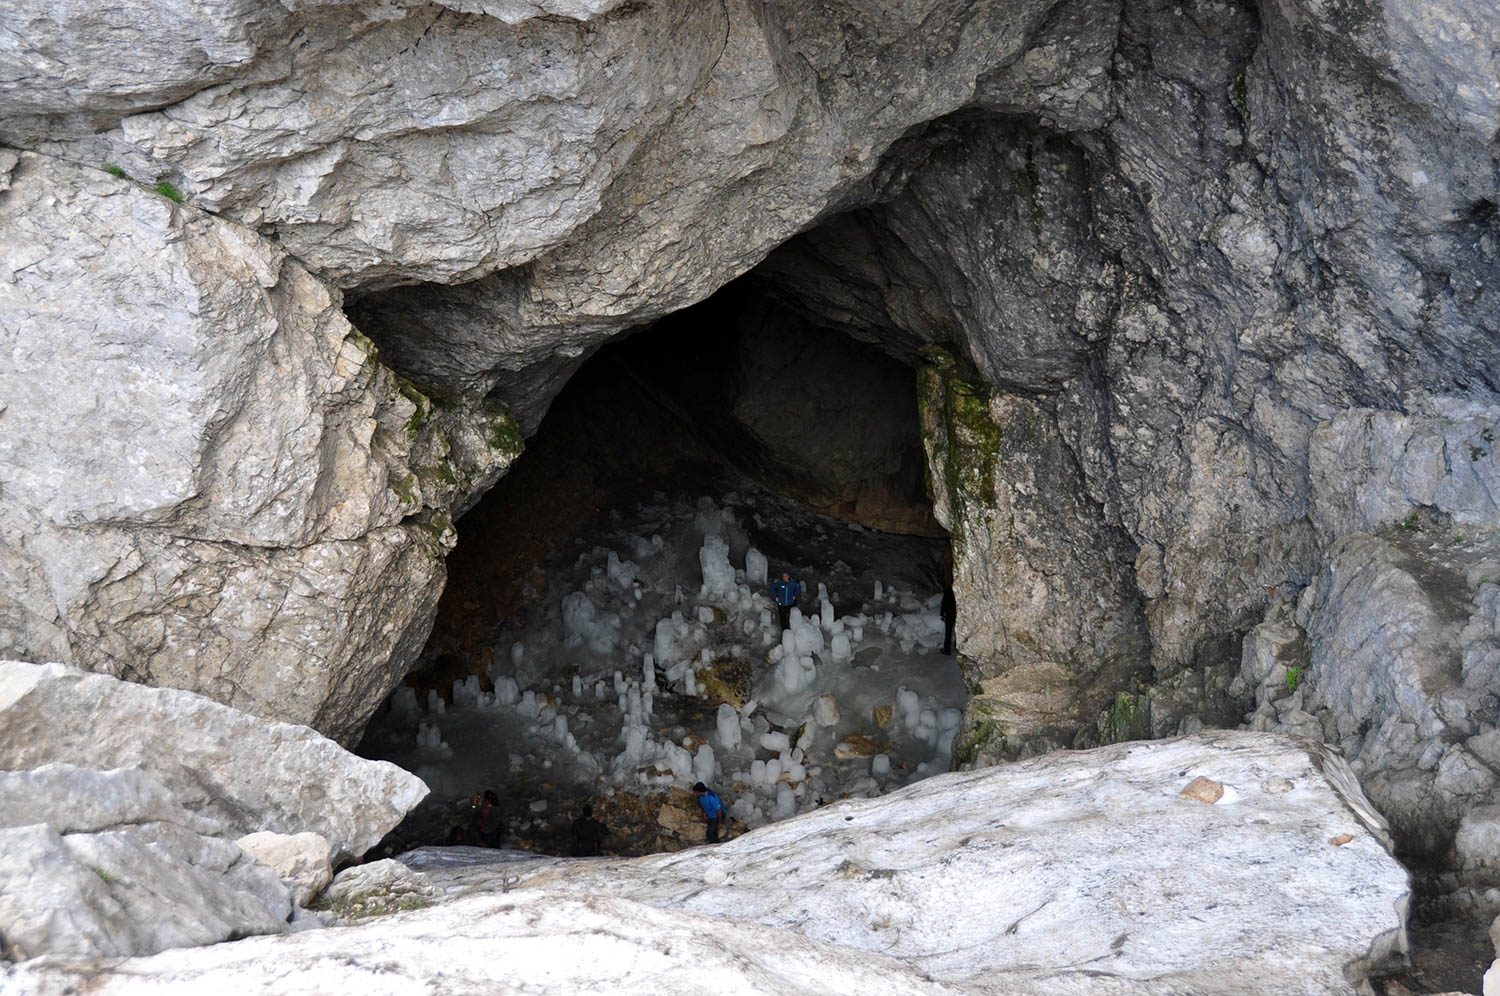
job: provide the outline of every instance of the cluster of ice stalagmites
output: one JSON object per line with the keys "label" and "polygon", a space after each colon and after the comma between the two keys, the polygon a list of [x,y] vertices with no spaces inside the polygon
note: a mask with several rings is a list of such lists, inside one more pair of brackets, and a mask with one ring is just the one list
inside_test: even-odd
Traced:
{"label": "cluster of ice stalagmites", "polygon": [[[706,499],[636,509],[660,527],[648,537],[636,533],[627,518],[597,546],[549,569],[548,600],[490,667],[490,692],[476,675],[454,685],[451,704],[432,691],[420,704],[408,688],[396,693],[392,710],[377,722],[372,747],[418,771],[440,796],[464,797],[495,770],[487,762],[498,753],[505,775],[547,770],[551,779],[571,779],[578,793],[685,789],[698,781],[720,785],[735,817],[750,827],[805,811],[833,798],[877,794],[949,768],[963,700],[962,680],[952,658],[935,653],[944,636],[935,596],[888,589],[878,580],[840,616],[833,604],[839,595],[822,582],[790,612],[791,626],[781,632],[767,589],[767,558],[748,542],[736,505]],[[674,568],[692,562],[698,571],[684,575]]]}

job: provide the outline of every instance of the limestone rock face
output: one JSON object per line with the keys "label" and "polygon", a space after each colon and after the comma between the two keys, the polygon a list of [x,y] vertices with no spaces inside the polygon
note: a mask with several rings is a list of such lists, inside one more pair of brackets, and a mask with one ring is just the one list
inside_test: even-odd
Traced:
{"label": "limestone rock face", "polygon": [[0,514],[0,649],[14,656],[67,660],[132,679],[196,690],[261,715],[312,724],[336,736],[352,737],[425,640],[443,578],[442,553],[452,541],[448,512],[492,481],[520,448],[500,413],[471,412],[448,432],[419,393],[406,397],[371,345],[342,316],[337,295],[255,233],[104,174],[28,154],[18,158],[0,206],[0,395],[6,427],[0,445],[7,500]]}
{"label": "limestone rock face", "polygon": [[[995,118],[976,113],[931,124],[887,156],[889,196],[788,244],[770,257],[761,277],[810,313],[908,352],[929,341],[952,342],[989,388],[1014,395],[1052,425],[1081,477],[1053,482],[1050,505],[1091,504],[1102,524],[1123,529],[1149,631],[1154,730],[1171,733],[1185,714],[1222,714],[1240,639],[1281,592],[1300,590],[1320,568],[1327,523],[1310,517],[1309,451],[1317,424],[1351,408],[1424,416],[1457,416],[1451,397],[1492,405],[1496,342],[1480,330],[1500,318],[1491,205],[1500,187],[1494,162],[1468,114],[1500,93],[1492,73],[1453,63],[1485,59],[1495,11],[1390,1],[1358,17],[1357,41],[1339,39],[1352,25],[1314,4],[1271,3],[1252,18],[1246,8],[1126,3],[1105,41],[1082,29],[1052,51],[1065,93],[1101,95],[1109,113],[1091,116],[1087,99],[1051,120],[1051,107]],[[993,562],[974,555],[969,571],[1002,588],[1023,549],[1043,545],[1065,560],[1078,532],[1053,530],[1030,535]],[[959,634],[993,632],[989,609],[960,609]],[[1063,675],[1071,643],[1065,639],[1036,648]],[[1033,458],[1023,475],[1040,480],[1057,452],[1042,446]],[[1035,49],[1002,76],[1009,82],[1039,54]],[[1085,616],[1091,603],[1069,597],[1060,603]],[[1444,489],[1471,487],[1459,468]],[[991,673],[1012,665],[1006,657],[989,658]],[[1440,78],[1464,93],[1441,94]]]}
{"label": "limestone rock face", "polygon": [[[265,829],[288,834],[312,831],[329,841],[338,860],[360,855],[392,828],[427,793],[424,783],[391,764],[360,759],[306,727],[266,722],[187,691],[150,688],[61,665],[0,662],[0,770],[20,771],[54,763],[97,769],[135,768],[169,790],[172,801],[234,838]],[[167,815],[153,809],[158,821]]]}
{"label": "limestone rock face", "polygon": [[1500,462],[1495,445],[1500,429],[1500,409],[1447,398],[1443,406],[1453,413],[1424,417],[1355,409],[1319,425],[1311,435],[1309,456],[1310,482],[1314,500],[1312,514],[1322,536],[1330,541],[1349,534],[1374,532],[1383,526],[1402,524],[1411,532],[1419,520],[1435,514],[1455,526],[1474,531],[1500,529]]}
{"label": "limestone rock face", "polygon": [[[1310,449],[1317,425],[1354,409],[1398,417],[1460,417],[1450,401],[1494,405],[1499,328],[1496,0],[1184,4],[1153,0],[840,0],[816,4],[649,4],[588,0],[451,0],[444,2],[204,0],[159,10],[20,0],[1,13],[0,48],[0,142],[41,157],[0,151],[0,304],[6,512],[0,523],[0,647],[192,689],[349,738],[414,654],[429,623],[451,516],[510,459],[484,399],[508,401],[531,429],[567,376],[606,339],[700,300],[777,250],[762,275],[783,302],[914,362],[923,345],[948,346],[1007,413],[1036,427],[1007,458],[1008,479],[982,517],[1037,510],[1024,537],[999,528],[959,566],[969,590],[1026,607],[1013,630],[997,624],[995,602],[968,598],[958,628],[985,678],[1027,667],[1039,746],[1082,732],[1107,695],[1151,695],[1145,725],[1158,734],[1222,712],[1243,637],[1279,597],[1312,583],[1348,517],[1382,512],[1360,494],[1313,511]],[[453,404],[406,438],[409,409],[340,315],[336,287],[397,370]],[[1436,492],[1411,479],[1402,499],[1441,506],[1474,482],[1456,471]],[[105,165],[188,198],[185,208],[93,171]],[[1371,425],[1370,461],[1405,430]],[[53,458],[42,427],[66,425]]]}
{"label": "limestone rock face", "polygon": [[961,626],[959,644],[972,694],[958,739],[960,763],[984,762],[1076,743],[1080,730],[1091,726],[1122,690],[1139,684],[1150,661],[1145,619],[1134,583],[1128,540],[1104,521],[1096,507],[1081,498],[1082,474],[1045,409],[1021,398],[996,394],[963,375],[951,357],[934,352],[921,377],[922,420],[933,482],[934,510],[953,536],[955,592]]}
{"label": "limestone rock face", "polygon": [[1491,497],[1493,408],[1468,414],[1422,417],[1355,411],[1318,427],[1311,448],[1312,518],[1330,541],[1325,564],[1295,602],[1285,597],[1246,638],[1239,681],[1256,696],[1252,727],[1288,731],[1339,745],[1373,800],[1388,816],[1404,850],[1447,865],[1457,875],[1444,881],[1455,902],[1496,912],[1492,821],[1500,787],[1500,731],[1497,727],[1500,646],[1500,531]]}
{"label": "limestone rock face", "polygon": [[[1273,664],[1258,683],[1258,707],[1251,722],[1259,729],[1290,729],[1340,745],[1364,780],[1371,797],[1393,821],[1409,849],[1441,854],[1459,817],[1469,808],[1492,801],[1497,784],[1495,738],[1497,648],[1500,644],[1500,591],[1484,577],[1500,565],[1500,544],[1493,535],[1483,543],[1430,527],[1423,532],[1352,536],[1334,545],[1330,560],[1298,602],[1296,642],[1305,642],[1305,649]],[[1246,667],[1247,685],[1261,668]]]}
{"label": "limestone rock face", "polygon": [[[342,929],[244,941],[141,959],[106,969],[22,966],[17,981],[44,996],[85,978],[99,993],[130,993],[171,984],[208,991],[233,979],[237,991],[367,992],[373,983],[449,991],[494,987],[549,993],[631,991],[796,993],[1233,993],[1275,991],[1353,995],[1374,965],[1404,947],[1408,876],[1390,855],[1383,825],[1336,754],[1289,738],[1247,732],[1054,754],[980,771],[938,776],[881,799],[839,802],[710,848],[624,860],[531,859],[460,849],[428,849],[407,856],[433,890],[436,905]],[[1222,792],[1212,804],[1180,795],[1199,776],[1219,783]]]}

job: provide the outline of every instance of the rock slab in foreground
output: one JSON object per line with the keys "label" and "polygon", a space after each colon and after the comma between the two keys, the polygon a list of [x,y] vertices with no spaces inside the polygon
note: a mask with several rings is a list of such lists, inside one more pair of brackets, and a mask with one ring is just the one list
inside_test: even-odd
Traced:
{"label": "rock slab in foreground", "polygon": [[57,761],[91,769],[135,768],[153,775],[185,809],[220,825],[224,833],[237,837],[264,829],[289,834],[311,831],[327,839],[338,858],[361,855],[395,825],[428,792],[423,782],[392,764],[361,759],[307,727],[266,721],[190,692],[147,687],[62,665],[0,661],[0,770],[26,770]]}
{"label": "rock slab in foreground", "polygon": [[[711,848],[619,861],[547,859],[479,865],[450,863],[446,848],[415,852],[409,860],[450,897],[442,904],[351,928],[245,941],[133,960],[99,973],[29,965],[15,977],[38,994],[62,993],[86,979],[96,994],[207,990],[230,983],[245,993],[395,993],[420,988],[436,993],[523,989],[528,992],[787,993],[1355,993],[1372,963],[1404,947],[1408,875],[1388,853],[1385,828],[1336,754],[1285,736],[1237,732],[1053,754],[1002,767],[933,778],[882,799],[839,803]],[[1180,796],[1198,776],[1221,783],[1222,795],[1212,805]]]}
{"label": "rock slab in foreground", "polygon": [[0,831],[0,928],[8,955],[24,960],[46,954],[75,959],[112,958],[217,942],[253,934],[284,932],[293,907],[286,888],[272,870],[254,861],[231,841],[204,836],[170,823],[145,823],[98,832],[60,835],[43,823]]}

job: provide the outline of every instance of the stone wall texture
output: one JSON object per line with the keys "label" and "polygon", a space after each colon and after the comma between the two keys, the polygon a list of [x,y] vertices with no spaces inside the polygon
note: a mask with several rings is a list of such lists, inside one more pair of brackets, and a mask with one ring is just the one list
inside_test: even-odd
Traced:
{"label": "stone wall texture", "polygon": [[[273,2],[204,0],[161,8],[19,1],[1,13],[0,59],[0,651],[197,689],[248,709],[350,737],[414,655],[430,622],[452,519],[514,456],[520,441],[502,403],[530,430],[570,372],[608,338],[691,304],[749,269],[783,304],[914,364],[935,345],[985,394],[987,415],[1005,440],[959,551],[960,632],[973,683],[999,699],[1046,673],[1089,693],[1034,730],[1039,743],[1061,742],[1112,695],[1148,696],[1154,733],[1232,712],[1242,637],[1275,605],[1329,571],[1352,519],[1385,520],[1396,506],[1354,492],[1313,507],[1318,426],[1358,409],[1389,419],[1463,417],[1498,400],[1497,241],[1500,5],[1492,0],[1169,2],[1165,0],[883,0],[879,2]],[[1404,481],[1402,495],[1440,510],[1485,488],[1458,478]],[[1434,429],[1411,445],[1450,455],[1462,441]],[[1384,429],[1349,460],[1377,462],[1397,430]]]}

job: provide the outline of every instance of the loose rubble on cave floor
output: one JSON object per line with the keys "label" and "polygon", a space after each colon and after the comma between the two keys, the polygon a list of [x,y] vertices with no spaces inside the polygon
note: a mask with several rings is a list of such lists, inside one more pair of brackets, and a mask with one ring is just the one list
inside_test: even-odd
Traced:
{"label": "loose rubble on cave floor", "polygon": [[[362,744],[362,753],[399,762],[433,787],[432,799],[408,822],[404,844],[442,840],[462,819],[468,797],[483,787],[501,786],[512,829],[519,836],[567,846],[560,834],[586,800],[622,833],[632,820],[649,822],[657,839],[614,840],[612,850],[652,849],[702,839],[702,824],[687,790],[697,780],[717,786],[738,825],[754,828],[841,798],[875,796],[950,768],[965,686],[954,657],[942,655],[943,632],[936,581],[889,584],[836,558],[818,577],[791,567],[808,590],[782,633],[766,582],[780,571],[751,540],[807,529],[800,557],[880,548],[883,536],[829,519],[812,520],[732,492],[719,501],[675,499],[659,494],[628,513],[615,513],[605,535],[578,544],[548,562],[546,590],[523,628],[503,633],[484,682],[477,674],[453,685],[451,702],[430,691],[422,703],[410,688],[398,689]],[[873,555],[887,578],[921,579],[922,569],[896,538],[895,550]]]}

